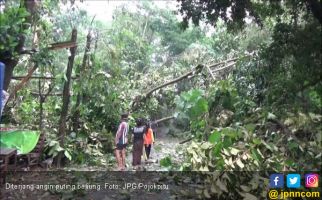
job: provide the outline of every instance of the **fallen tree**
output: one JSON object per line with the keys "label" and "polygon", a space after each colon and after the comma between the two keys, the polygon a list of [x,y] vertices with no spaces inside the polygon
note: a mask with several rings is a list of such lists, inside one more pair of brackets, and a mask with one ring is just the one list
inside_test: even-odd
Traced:
{"label": "fallen tree", "polygon": [[[200,64],[192,70],[186,73],[179,77],[169,81],[163,84],[149,90],[144,96],[146,98],[150,96],[153,92],[166,86],[171,85],[191,76],[194,76],[202,71],[205,65]],[[212,70],[211,72],[213,73],[218,72],[230,67],[234,66],[236,62],[234,62],[240,58],[234,58],[232,59],[231,59],[216,63],[209,66],[205,66],[208,68],[211,70],[211,68],[216,67],[220,65],[225,65],[224,67],[217,69]]]}
{"label": "fallen tree", "polygon": [[[206,66],[202,64],[197,65],[197,66],[190,71],[172,80],[166,82],[147,91],[144,95],[136,96],[133,101],[131,108],[132,108],[132,111],[136,110],[141,104],[143,102],[152,95],[152,93],[160,89],[165,87],[176,83],[185,79],[189,77],[193,77],[201,72],[205,67],[214,81],[215,79],[216,81],[214,74],[215,73],[225,70],[225,69],[233,67],[236,63],[236,61],[241,58],[239,57],[235,58],[234,58],[219,62]],[[218,68],[212,69],[212,68],[216,67],[224,65],[223,67],[216,69]]]}

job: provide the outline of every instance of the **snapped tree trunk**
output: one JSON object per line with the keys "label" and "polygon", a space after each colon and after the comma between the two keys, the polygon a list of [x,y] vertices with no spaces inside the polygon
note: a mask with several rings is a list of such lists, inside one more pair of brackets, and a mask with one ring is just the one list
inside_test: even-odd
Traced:
{"label": "snapped tree trunk", "polygon": [[39,94],[38,92],[39,100],[39,107],[40,105],[39,112],[39,130],[40,130],[42,134],[43,132],[44,125],[43,118],[44,120],[43,104],[44,104],[46,99],[49,95],[54,87],[54,85],[52,84],[50,84],[48,90],[46,94],[43,93],[43,89],[41,85],[41,79],[39,79],[38,82],[38,86]]}
{"label": "snapped tree trunk", "polygon": [[[70,98],[70,92],[71,78],[75,55],[77,46],[75,46],[70,48],[70,55],[68,59],[68,63],[66,73],[66,79],[67,79],[64,84],[63,91],[63,103],[59,123],[60,144],[60,146],[64,148],[65,137],[66,133],[66,121],[68,113],[69,102]],[[77,38],[77,31],[78,30],[74,29],[72,30],[72,34],[71,41],[72,41],[76,42]],[[62,155],[61,152],[58,156],[57,161],[57,166],[60,167]]]}
{"label": "snapped tree trunk", "polygon": [[87,37],[86,43],[82,64],[79,69],[79,75],[78,73],[79,79],[78,77],[79,92],[78,92],[75,106],[75,110],[72,118],[73,130],[75,133],[79,127],[80,110],[79,108],[82,102],[83,92],[83,86],[84,76],[86,69],[86,65],[88,58],[89,60],[89,55],[91,44],[91,31],[89,31]]}

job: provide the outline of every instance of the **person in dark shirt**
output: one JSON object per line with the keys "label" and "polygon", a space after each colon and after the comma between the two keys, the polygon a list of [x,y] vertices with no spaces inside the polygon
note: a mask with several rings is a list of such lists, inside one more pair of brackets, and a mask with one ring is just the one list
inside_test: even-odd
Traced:
{"label": "person in dark shirt", "polygon": [[147,130],[145,125],[143,119],[140,118],[136,120],[136,125],[133,129],[133,160],[132,164],[134,169],[136,170],[136,169],[140,168],[141,163],[141,159],[143,148],[144,134],[145,136],[146,130]]}

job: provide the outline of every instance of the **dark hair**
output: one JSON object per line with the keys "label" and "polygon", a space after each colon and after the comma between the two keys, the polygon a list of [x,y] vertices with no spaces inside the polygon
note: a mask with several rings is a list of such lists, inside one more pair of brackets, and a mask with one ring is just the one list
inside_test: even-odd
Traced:
{"label": "dark hair", "polygon": [[145,122],[145,124],[147,128],[151,128],[151,120],[147,119]]}
{"label": "dark hair", "polygon": [[124,113],[122,114],[121,115],[122,120],[123,119],[127,119],[129,114],[128,113]]}
{"label": "dark hair", "polygon": [[151,128],[151,124],[152,125],[151,121],[147,121],[146,124],[147,128]]}
{"label": "dark hair", "polygon": [[137,118],[136,120],[136,124],[137,126],[141,126],[145,123],[143,123],[143,119],[141,118]]}

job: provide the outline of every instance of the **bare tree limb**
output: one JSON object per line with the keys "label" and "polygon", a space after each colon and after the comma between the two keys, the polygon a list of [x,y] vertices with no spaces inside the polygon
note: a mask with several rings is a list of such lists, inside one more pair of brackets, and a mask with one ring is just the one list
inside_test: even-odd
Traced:
{"label": "bare tree limb", "polygon": [[45,93],[45,97],[44,95],[43,97],[44,102],[48,96],[49,96],[52,91],[54,87],[54,84],[50,84],[49,88],[46,94]]}
{"label": "bare tree limb", "polygon": [[195,73],[199,73],[202,69],[205,66],[201,65],[199,65],[192,70],[188,72],[177,78],[167,82],[152,89],[148,91],[145,95],[145,97],[146,97],[150,96],[153,92],[159,89],[172,84],[180,81]]}
{"label": "bare tree limb", "polygon": [[162,118],[154,121],[154,122],[151,123],[155,124],[159,123],[169,120],[176,118],[174,116],[170,116],[168,117]]}
{"label": "bare tree limb", "polygon": [[90,25],[91,27],[92,25],[92,24],[96,16],[96,14],[95,14],[92,19]]}
{"label": "bare tree limb", "polygon": [[215,78],[210,68],[208,67],[210,66],[206,66],[207,69],[210,75],[215,82]]}
{"label": "bare tree limb", "polygon": [[7,102],[7,103],[16,95],[17,91],[21,89],[30,79],[30,78],[35,70],[39,67],[38,66],[36,63],[32,68],[30,68],[27,74],[15,88],[13,92],[11,93]]}
{"label": "bare tree limb", "polygon": [[[48,77],[44,76],[32,76],[28,79],[47,79],[49,80],[56,79],[56,77],[52,77],[46,76]],[[27,77],[27,75],[25,76],[13,76],[12,79],[19,80],[23,79]],[[73,77],[70,79],[77,79],[77,77]]]}
{"label": "bare tree limb", "polygon": [[[46,95],[46,97],[49,96],[61,96],[64,94],[60,93],[50,93]],[[42,94],[34,92],[29,93],[34,96],[38,96],[42,95]],[[72,97],[72,94],[71,95]]]}
{"label": "bare tree limb", "polygon": [[229,59],[224,61],[219,62],[209,65],[209,68],[211,68],[219,65],[226,64],[230,62],[235,61],[239,59],[240,59],[240,57],[236,57],[236,58]]}
{"label": "bare tree limb", "polygon": [[193,138],[194,140],[194,137],[190,137],[192,138],[189,138],[183,141],[179,142],[179,144],[183,144],[188,142],[192,140]]}
{"label": "bare tree limb", "polygon": [[50,44],[51,45],[47,48],[50,50],[55,50],[65,48],[69,48],[76,47],[77,45],[75,41],[64,41],[66,42],[61,42]]}
{"label": "bare tree limb", "polygon": [[[192,70],[186,73],[179,77],[165,83],[154,88],[153,88],[146,93],[145,96],[146,97],[150,96],[153,92],[159,89],[169,85],[173,84],[182,80],[186,78],[191,75],[196,74],[193,72],[200,72],[204,66],[205,65],[199,65]],[[211,71],[212,73],[211,74],[215,72],[220,71],[226,68],[228,68],[237,63],[232,61],[235,61],[241,58],[233,58],[225,61],[224,61],[213,64],[207,67],[210,71],[212,69],[211,68],[216,66],[231,62],[233,63],[221,68],[217,69]],[[214,80],[214,77],[213,78]]]}
{"label": "bare tree limb", "polygon": [[211,71],[212,73],[217,72],[230,67],[235,65],[236,63],[237,62],[233,62],[221,68],[216,69]]}

